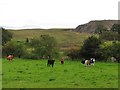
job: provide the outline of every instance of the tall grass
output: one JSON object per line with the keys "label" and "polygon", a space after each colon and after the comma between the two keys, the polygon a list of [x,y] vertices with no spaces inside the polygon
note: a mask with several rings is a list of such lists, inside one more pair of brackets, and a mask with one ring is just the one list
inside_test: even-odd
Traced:
{"label": "tall grass", "polygon": [[52,29],[54,30],[11,30],[9,31],[13,33],[13,39],[16,40],[24,40],[25,42],[26,38],[32,39],[30,38],[39,37],[41,35],[45,34],[49,34],[49,35],[54,37],[57,41],[58,45],[57,46],[63,49],[64,49],[68,48],[67,49],[75,47],[79,48],[83,43],[84,40],[89,36],[91,35],[86,33],[73,32],[69,30],[58,30]]}

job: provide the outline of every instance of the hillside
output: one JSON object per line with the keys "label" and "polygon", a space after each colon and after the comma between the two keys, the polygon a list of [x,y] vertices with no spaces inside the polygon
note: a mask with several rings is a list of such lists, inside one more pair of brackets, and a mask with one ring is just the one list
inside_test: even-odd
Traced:
{"label": "hillside", "polygon": [[21,30],[8,30],[13,33],[13,39],[16,40],[20,40],[25,41],[27,37],[28,38],[31,39],[35,37],[39,37],[41,35],[47,34],[56,38],[56,40],[58,43],[58,45],[56,46],[60,47],[61,50],[67,50],[71,48],[79,48],[80,46],[81,45],[82,45],[84,40],[89,36],[91,35],[89,34],[83,33],[73,32],[69,29],[49,29],[51,30],[47,29],[49,30],[45,29],[47,30],[43,29],[44,30],[40,29],[41,30],[37,29],[25,29]]}
{"label": "hillside", "polygon": [[74,31],[84,33],[82,32],[87,33],[95,33],[95,31],[99,25],[101,25],[109,30],[110,30],[113,24],[117,24],[118,22],[118,20],[94,20],[96,21],[91,21],[85,24],[80,25],[78,26],[74,29],[72,30]]}

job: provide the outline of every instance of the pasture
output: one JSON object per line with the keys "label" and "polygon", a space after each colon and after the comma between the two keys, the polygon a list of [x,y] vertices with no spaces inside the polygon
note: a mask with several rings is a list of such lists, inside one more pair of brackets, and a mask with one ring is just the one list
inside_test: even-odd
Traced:
{"label": "pasture", "polygon": [[94,66],[85,67],[80,61],[72,61],[66,60],[64,65],[62,65],[60,64],[60,60],[56,60],[55,63],[54,67],[47,67],[47,60],[35,60],[19,59],[15,58],[14,60],[9,62],[8,60],[4,59],[2,61],[2,70],[3,68],[2,79],[3,79],[2,86],[4,88],[118,88],[118,63],[110,63],[100,62],[96,62]]}

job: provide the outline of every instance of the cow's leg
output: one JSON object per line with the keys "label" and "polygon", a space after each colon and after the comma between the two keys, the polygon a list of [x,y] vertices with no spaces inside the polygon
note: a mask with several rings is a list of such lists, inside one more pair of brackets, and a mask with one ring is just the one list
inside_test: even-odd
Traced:
{"label": "cow's leg", "polygon": [[53,66],[55,64],[52,64],[52,68]]}
{"label": "cow's leg", "polygon": [[49,62],[47,65],[48,66],[50,66]]}

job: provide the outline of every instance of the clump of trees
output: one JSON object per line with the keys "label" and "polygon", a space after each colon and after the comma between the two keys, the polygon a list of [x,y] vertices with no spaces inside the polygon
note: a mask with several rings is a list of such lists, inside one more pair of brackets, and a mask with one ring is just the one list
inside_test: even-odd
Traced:
{"label": "clump of trees", "polygon": [[83,46],[76,50],[77,49],[72,49],[67,52],[67,56],[68,56],[73,60],[84,58],[85,59],[90,59],[92,57],[96,58],[100,58],[100,56],[99,47],[102,42],[97,36],[91,36],[89,37],[83,42]]}
{"label": "clump of trees", "polygon": [[102,40],[109,41],[114,41],[112,40],[116,41],[114,40],[120,40],[120,25],[118,24],[114,24],[111,29],[112,30],[102,30],[102,34],[101,32],[100,37]]}
{"label": "clump of trees", "polygon": [[102,42],[98,37],[94,36],[89,36],[91,37],[87,37],[89,38],[85,40],[83,45],[81,49],[80,50],[80,56],[84,58],[88,59],[92,57],[96,58],[100,58],[99,55],[100,54],[99,51],[99,46]]}
{"label": "clump of trees", "polygon": [[111,29],[111,31],[116,32],[120,34],[120,24],[114,24]]}
{"label": "clump of trees", "polygon": [[106,30],[104,27],[100,26],[97,29],[96,34],[97,32],[99,36],[95,36],[95,35],[89,37],[83,42],[83,46],[78,50],[71,50],[67,53],[67,57],[68,56],[72,59],[79,59],[77,58],[82,59],[80,58],[90,59],[92,57],[96,58],[96,59],[101,61],[102,60],[107,61],[108,58],[112,57],[116,58],[117,62],[120,62],[119,59],[120,61],[120,43],[119,39],[120,35],[119,33],[120,29],[120,25],[116,24],[114,24],[111,29],[111,31]]}
{"label": "clump of trees", "polygon": [[30,47],[33,48],[32,52],[36,57],[37,59],[46,58],[51,58],[56,56],[57,52],[56,49],[57,51],[56,47],[56,43],[57,45],[55,38],[48,35],[42,35],[38,38],[32,39],[30,43]]}
{"label": "clump of trees", "polygon": [[120,42],[116,41],[117,42],[112,41],[108,41],[103,43],[100,45],[100,50],[99,50],[101,53],[101,55],[106,62],[107,60],[107,59],[111,57],[115,57],[119,63],[120,61],[119,62],[120,58]]}
{"label": "clump of trees", "polygon": [[[10,54],[15,55],[13,56],[21,58],[36,59],[51,58],[56,57],[54,56],[58,56],[57,49],[56,50],[56,45],[57,43],[55,38],[48,35],[42,35],[38,38],[36,38],[30,39],[26,38],[26,41],[13,41],[15,40],[9,41],[11,40],[12,36],[9,36],[13,34],[9,33],[9,31],[3,30],[4,34],[3,32],[3,40],[6,40],[4,41],[3,42],[3,47],[2,52],[3,50],[3,56],[6,56]],[[7,31],[7,35],[6,33]],[[8,39],[9,37],[10,39]]]}
{"label": "clump of trees", "polygon": [[15,57],[19,57],[20,58],[24,55],[25,47],[23,42],[11,41],[8,42],[3,46],[2,50],[3,50],[2,54],[4,55],[2,56],[7,56],[11,54],[15,56]]}

